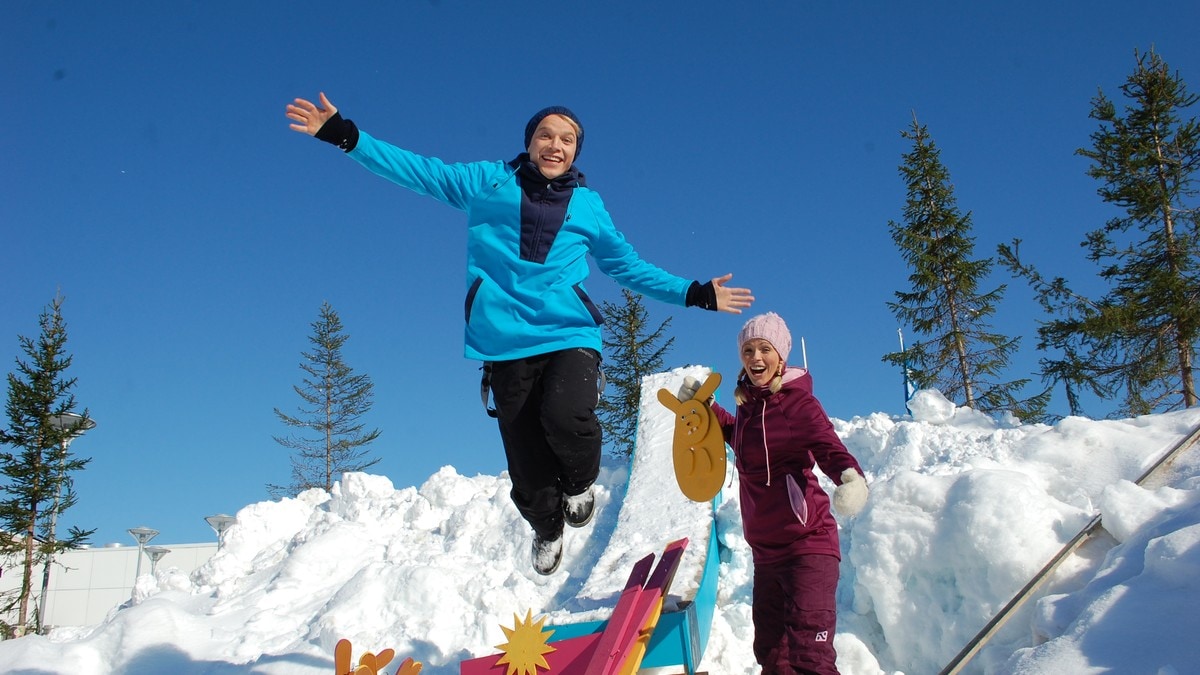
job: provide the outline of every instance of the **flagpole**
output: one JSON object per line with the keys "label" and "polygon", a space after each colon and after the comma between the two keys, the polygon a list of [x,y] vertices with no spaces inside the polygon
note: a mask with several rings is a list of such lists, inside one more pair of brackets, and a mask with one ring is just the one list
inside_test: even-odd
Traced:
{"label": "flagpole", "polygon": [[897,328],[901,354],[902,358],[903,388],[903,393],[905,405],[905,409],[911,414],[908,404],[910,396],[910,391],[909,370],[907,364],[907,357],[905,348],[902,328]]}

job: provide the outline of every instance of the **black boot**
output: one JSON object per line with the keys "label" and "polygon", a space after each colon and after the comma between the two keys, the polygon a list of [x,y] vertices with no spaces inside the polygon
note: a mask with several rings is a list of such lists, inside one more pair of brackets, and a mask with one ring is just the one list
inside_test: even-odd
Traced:
{"label": "black boot", "polygon": [[563,501],[564,519],[567,525],[577,528],[587,525],[590,521],[594,513],[594,497],[593,490],[590,485],[586,491],[578,495],[564,495]]}
{"label": "black boot", "polygon": [[546,539],[535,533],[533,539],[531,555],[534,569],[538,574],[545,575],[553,574],[558,568],[562,558],[563,544],[563,539],[561,531],[556,538]]}

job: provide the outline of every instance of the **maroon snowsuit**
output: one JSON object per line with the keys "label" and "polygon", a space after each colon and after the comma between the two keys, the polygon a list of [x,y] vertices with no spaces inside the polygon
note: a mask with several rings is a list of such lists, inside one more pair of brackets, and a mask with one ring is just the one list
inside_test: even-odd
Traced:
{"label": "maroon snowsuit", "polygon": [[734,451],[740,482],[740,503],[745,537],[751,548],[755,565],[752,612],[755,630],[754,653],[764,675],[802,673],[824,674],[837,673],[833,639],[836,628],[836,592],[840,554],[837,525],[830,510],[830,500],[812,471],[816,465],[837,484],[844,469],[862,470],[833,430],[831,422],[813,393],[812,379],[806,369],[788,368],[782,376],[783,386],[775,393],[741,379],[738,386],[744,399],[733,416],[717,404],[713,405],[726,439]]}

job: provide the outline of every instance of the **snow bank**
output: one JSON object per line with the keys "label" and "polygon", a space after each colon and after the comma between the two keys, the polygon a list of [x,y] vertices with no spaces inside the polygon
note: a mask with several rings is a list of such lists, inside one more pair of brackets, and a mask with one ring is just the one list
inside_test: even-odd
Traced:
{"label": "snow bank", "polygon": [[[871,415],[833,423],[866,471],[872,495],[863,514],[841,522],[843,551],[836,646],[843,675],[937,672],[1097,512],[1110,533],[1093,542],[973,660],[970,673],[1195,672],[1195,637],[1200,625],[1200,462],[1191,451],[1158,486],[1138,487],[1132,481],[1200,421],[1200,409],[1112,422],[1069,418],[1051,426],[992,419],[950,404],[936,392],[920,392],[911,416]],[[660,550],[670,539],[704,528],[709,508],[681,500],[673,483],[654,473],[608,459],[597,487],[597,515],[588,527],[567,532],[564,567],[550,578],[539,577],[529,569],[529,530],[510,503],[508,476],[465,476],[446,466],[418,487],[395,488],[385,477],[349,473],[329,494],[313,491],[292,499],[248,505],[239,512],[219,554],[189,577],[160,564],[157,575],[139,578],[133,600],[101,624],[0,643],[4,672],[73,675],[112,673],[329,674],[335,641],[349,637],[357,651],[390,648],[423,662],[428,675],[456,675],[460,659],[494,653],[517,614],[546,615],[550,624],[601,617],[629,574],[626,562]],[[735,476],[732,472],[715,516],[722,546],[717,611],[701,670],[728,675],[757,674],[750,647],[752,564],[741,528]],[[651,416],[643,425],[640,448],[667,442],[668,430]],[[647,391],[669,386],[682,370],[647,383]]]}

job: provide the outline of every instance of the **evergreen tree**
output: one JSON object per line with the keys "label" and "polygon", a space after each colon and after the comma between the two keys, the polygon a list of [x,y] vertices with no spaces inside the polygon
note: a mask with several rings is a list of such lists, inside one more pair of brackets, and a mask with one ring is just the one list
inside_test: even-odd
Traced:
{"label": "evergreen tree", "polygon": [[1153,50],[1145,56],[1135,52],[1136,68],[1120,89],[1129,102],[1122,112],[1102,91],[1093,99],[1090,115],[1101,127],[1090,136],[1094,146],[1076,151],[1093,162],[1086,173],[1102,183],[1097,194],[1123,212],[1087,235],[1082,244],[1109,289],[1096,300],[1072,291],[1063,278],[1048,280],[1019,258],[1019,239],[998,249],[1007,268],[1030,281],[1043,308],[1054,318],[1040,324],[1040,348],[1061,355],[1042,359],[1045,378],[1065,384],[1072,414],[1081,414],[1080,391],[1087,390],[1103,398],[1123,397],[1117,415],[1137,415],[1197,405],[1194,363],[1200,331],[1200,211],[1196,203],[1196,175],[1200,167],[1200,130],[1194,117],[1184,122],[1181,114],[1199,99],[1187,91],[1184,83]]}
{"label": "evergreen tree", "polygon": [[1005,285],[983,293],[978,286],[991,270],[992,259],[973,259],[974,244],[970,215],[958,210],[949,174],[930,135],[914,116],[911,129],[900,134],[914,143],[899,169],[908,189],[903,224],[889,221],[892,237],[911,270],[909,280],[913,289],[894,293],[898,301],[887,304],[901,322],[911,325],[920,339],[907,350],[884,355],[883,360],[908,369],[913,382],[920,387],[937,387],[950,399],[984,412],[1010,411],[1023,418],[1041,418],[1048,392],[1021,401],[1016,396],[1029,379],[1006,382],[995,381],[1017,349],[1020,340],[991,332],[988,322],[1005,290]]}
{"label": "evergreen tree", "polygon": [[605,371],[608,385],[615,390],[615,396],[602,396],[596,410],[613,456],[631,457],[636,443],[637,419],[641,401],[642,379],[662,370],[665,355],[673,345],[674,337],[663,339],[671,321],[670,316],[651,332],[648,312],[644,306],[641,295],[622,287],[624,305],[603,301],[599,307],[605,319],[603,345],[607,354]]}
{"label": "evergreen tree", "polygon": [[6,479],[0,490],[0,528],[5,534],[0,540],[0,554],[20,560],[21,584],[14,597],[5,600],[4,613],[17,609],[15,632],[24,633],[38,617],[30,617],[35,567],[44,565],[58,553],[82,547],[94,531],[71,527],[67,535],[60,537],[56,531],[59,516],[76,502],[72,474],[85,468],[91,459],[76,458],[69,450],[69,440],[91,425],[87,410],[77,415],[73,389],[77,380],[64,376],[73,359],[66,351],[67,329],[61,311],[64,298],[58,295],[40,316],[40,335],[36,341],[19,335],[19,343],[28,360],[17,359],[17,371],[8,375],[7,429],[0,430],[0,442],[15,450],[2,453],[0,471]]}
{"label": "evergreen tree", "polygon": [[307,374],[302,385],[292,387],[302,400],[298,416],[292,416],[275,409],[275,413],[284,424],[304,430],[308,435],[273,437],[276,442],[297,452],[291,457],[292,481],[289,486],[268,485],[268,491],[274,496],[294,495],[311,488],[331,490],[336,477],[345,472],[363,471],[378,463],[378,458],[370,459],[364,447],[378,438],[380,432],[377,428],[365,433],[360,418],[368,412],[373,402],[373,384],[368,374],[357,375],[343,360],[341,349],[349,337],[345,334],[339,316],[326,301],[321,307],[319,319],[311,324],[313,332],[309,339],[313,346],[312,352],[301,352],[305,360],[299,367]]}

